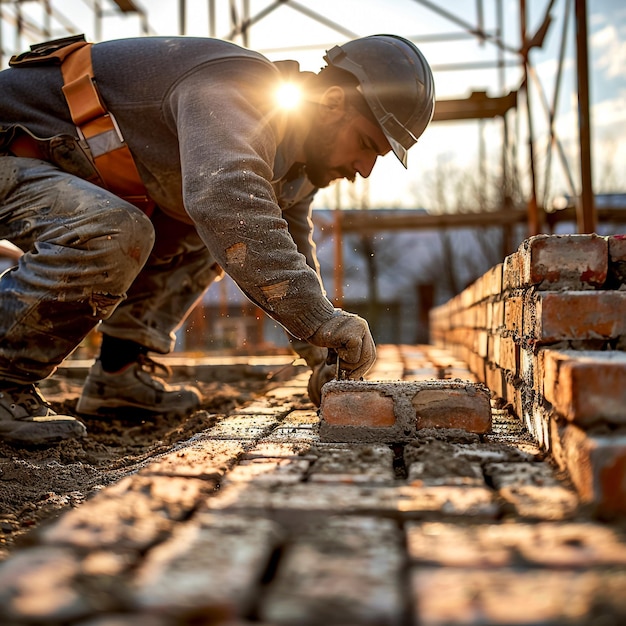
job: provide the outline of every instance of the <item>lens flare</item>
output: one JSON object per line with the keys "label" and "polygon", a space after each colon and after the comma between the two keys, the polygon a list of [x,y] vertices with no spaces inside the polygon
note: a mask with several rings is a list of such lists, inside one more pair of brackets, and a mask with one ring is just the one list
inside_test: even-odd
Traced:
{"label": "lens flare", "polygon": [[277,90],[275,95],[278,106],[284,109],[292,109],[298,106],[301,99],[301,93],[299,88],[292,83],[283,83]]}

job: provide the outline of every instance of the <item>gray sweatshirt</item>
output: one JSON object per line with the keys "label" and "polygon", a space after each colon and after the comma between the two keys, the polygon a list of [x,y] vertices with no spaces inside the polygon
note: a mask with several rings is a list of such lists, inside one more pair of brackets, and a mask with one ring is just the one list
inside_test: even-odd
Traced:
{"label": "gray sweatshirt", "polygon": [[[156,37],[118,40],[93,45],[92,62],[98,89],[109,111],[113,112],[150,196],[163,211],[181,221],[192,222],[212,255],[249,298],[298,338],[309,338],[333,313],[333,306],[325,295],[318,275],[309,209],[316,190],[293,163],[308,130],[276,109],[272,94],[281,75],[274,64],[261,55],[224,41],[205,38]],[[58,138],[50,144],[64,148],[48,150],[50,160],[69,171],[88,178],[88,169],[75,157],[80,151],[68,150],[77,135],[61,90],[63,80],[58,66],[11,68],[0,72],[0,128],[7,137],[17,125],[40,139]]]}

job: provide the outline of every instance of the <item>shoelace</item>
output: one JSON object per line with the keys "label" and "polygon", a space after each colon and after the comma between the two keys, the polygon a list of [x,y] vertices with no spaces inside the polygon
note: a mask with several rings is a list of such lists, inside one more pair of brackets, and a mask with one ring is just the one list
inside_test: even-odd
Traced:
{"label": "shoelace", "polygon": [[166,378],[170,377],[172,373],[171,368],[165,364],[156,361],[144,354],[140,354],[137,359],[137,361],[141,368],[151,374],[156,375],[160,371],[164,374]]}
{"label": "shoelace", "polygon": [[10,387],[0,388],[0,393],[9,400],[12,406],[21,406],[29,413],[33,413],[42,407],[50,410],[50,405],[40,393],[38,389],[33,385],[18,385]]}

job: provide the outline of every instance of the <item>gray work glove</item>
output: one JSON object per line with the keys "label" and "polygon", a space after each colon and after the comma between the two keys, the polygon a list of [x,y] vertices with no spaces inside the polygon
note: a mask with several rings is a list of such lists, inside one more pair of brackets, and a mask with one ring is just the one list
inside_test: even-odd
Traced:
{"label": "gray work glove", "polygon": [[358,316],[336,309],[332,318],[322,324],[314,334],[307,340],[314,345],[331,349],[337,353],[340,359],[339,368],[346,372],[349,378],[358,379],[364,376],[373,364],[376,358],[376,349],[367,322]]}
{"label": "gray work glove", "polygon": [[322,387],[328,382],[334,379],[337,371],[336,362],[330,364],[324,361],[312,367],[312,372],[308,382],[307,390],[311,402],[317,407],[319,407],[321,403],[321,397]]}
{"label": "gray work glove", "polygon": [[328,348],[316,346],[310,343],[290,337],[290,342],[293,348],[301,358],[303,358],[311,369],[311,374],[308,383],[307,391],[311,402],[318,408],[321,402],[321,390],[323,385],[333,379],[336,374],[336,353],[333,351],[330,359]]}

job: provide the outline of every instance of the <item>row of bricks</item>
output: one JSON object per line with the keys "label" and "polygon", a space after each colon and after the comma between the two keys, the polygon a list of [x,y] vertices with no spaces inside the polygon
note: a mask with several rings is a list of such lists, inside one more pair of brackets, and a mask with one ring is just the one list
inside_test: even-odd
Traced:
{"label": "row of bricks", "polygon": [[534,345],[545,345],[563,341],[618,341],[626,336],[626,321],[623,315],[626,311],[626,291],[606,291],[590,292],[580,291],[538,292],[529,290],[524,293],[504,294],[499,301],[483,301],[464,311],[453,311],[444,304],[431,312],[431,336],[436,337],[449,334],[456,334],[459,342],[475,342],[473,335],[483,333],[487,336],[509,335],[515,337],[517,341]]}
{"label": "row of bricks", "polygon": [[427,381],[389,381],[385,382],[344,380],[334,380],[323,386],[320,410],[320,436],[323,441],[356,442],[369,441],[395,443],[412,440],[419,430],[427,428],[457,428],[476,433],[485,433],[491,431],[491,407],[489,390],[483,386],[466,381],[433,380]]}
{"label": "row of bricks", "polygon": [[479,352],[471,352],[456,346],[455,350],[470,365],[470,369],[485,383],[492,393],[519,408],[513,391],[525,385],[535,397],[537,405],[543,406],[545,400],[560,417],[585,429],[607,424],[614,426],[626,426],[626,351],[574,350],[545,348],[536,352],[522,348],[509,337],[502,337],[495,343],[499,349],[492,358]]}
{"label": "row of bricks", "polygon": [[468,310],[475,304],[514,290],[534,287],[540,290],[556,290],[617,289],[626,282],[626,235],[603,237],[592,235],[538,235],[525,240],[513,254],[507,256],[502,263],[496,265],[462,292],[447,303],[451,310]]}
{"label": "row of bricks", "polygon": [[[487,362],[475,353],[471,353],[462,347],[456,347],[457,355],[466,361],[479,380],[483,380],[493,394],[508,403],[541,447],[552,452],[560,467],[568,472],[583,501],[591,505],[600,515],[626,514],[626,404],[626,352],[560,350],[542,349],[536,356],[530,350],[522,350],[518,376]],[[600,428],[603,424],[609,424],[612,430],[596,433],[594,429]]]}
{"label": "row of bricks", "polygon": [[[604,245],[612,252],[615,260],[625,244],[623,238],[599,238],[594,236],[544,237],[539,242],[534,238],[523,244],[513,258],[505,260],[504,267],[517,267],[522,278],[513,283],[511,277],[501,282],[494,271],[485,274],[479,282],[485,285],[489,280],[493,281],[492,289],[482,289],[492,300],[475,304],[477,288],[468,296],[460,295],[453,306],[444,305],[432,313],[434,324],[432,342],[447,348],[466,361],[479,380],[484,381],[494,394],[508,402],[540,444],[547,449],[558,448],[561,466],[569,470],[583,498],[596,504],[600,510],[622,512],[626,486],[622,459],[626,459],[626,450],[618,433],[611,437],[598,439],[585,431],[600,424],[609,424],[613,427],[626,426],[626,353],[620,350],[556,350],[550,345],[620,347],[626,318],[626,294],[620,291],[539,292],[529,288],[524,294],[519,287],[532,284],[531,278],[544,289],[553,276],[552,286],[572,287],[576,272],[598,284],[603,273]],[[490,328],[455,328],[451,318],[453,310],[457,321],[464,317],[458,306],[463,302],[474,308],[473,322],[491,323]],[[494,300],[499,304],[497,311],[503,316],[496,321],[487,315],[476,315],[477,309],[495,311]],[[581,471],[580,465],[592,463],[591,471]],[[588,255],[590,261],[585,266],[584,254]],[[524,260],[526,272],[520,271]],[[505,291],[513,286],[517,291]]]}
{"label": "row of bricks", "polygon": [[[131,615],[145,625],[162,618],[165,624],[210,614],[216,621],[241,618],[254,610],[256,617],[274,624],[319,623],[323,610],[330,622],[374,624],[402,623],[407,583],[416,609],[415,624],[435,618],[443,608],[434,606],[434,595],[423,588],[444,573],[432,567],[496,568],[493,575],[512,576],[510,584],[517,589],[526,576],[519,566],[520,552],[529,566],[528,581],[537,568],[557,568],[552,576],[595,581],[587,590],[591,604],[605,569],[626,566],[623,539],[595,524],[568,526],[564,521],[574,513],[577,498],[536,455],[499,442],[495,434],[489,444],[467,433],[444,439],[425,436],[404,450],[409,477],[399,483],[393,477],[394,457],[385,446],[310,443],[317,419],[314,411],[295,411],[282,418],[263,403],[257,403],[258,416],[247,409],[246,417],[259,417],[258,427],[271,433],[257,441],[221,439],[242,414],[224,417],[211,429],[111,487],[41,531],[32,545],[0,565],[0,612],[13,625],[72,621],[87,626],[90,615],[106,613]],[[454,525],[439,526],[418,521],[430,515],[462,518],[467,521],[456,532],[476,533],[484,543],[491,532],[491,552],[466,545],[463,554],[454,548]],[[511,525],[494,522],[506,515],[507,502],[517,516],[531,520],[561,520],[553,524],[523,525],[518,536]],[[283,546],[278,575],[260,590],[258,582],[268,570],[277,548]],[[496,624],[502,615],[495,606],[486,610]],[[493,487],[477,481],[480,466]],[[435,475],[445,458],[450,460],[445,475]],[[602,571],[592,573],[581,571],[591,563]],[[532,609],[539,615],[549,615],[540,603]],[[467,520],[482,521],[480,526],[468,528]],[[409,581],[400,582],[409,564]],[[538,549],[542,539],[551,551]],[[311,477],[326,476],[318,483]]]}
{"label": "row of bricks", "polygon": [[[120,551],[93,553],[86,558],[63,546],[39,547],[23,552],[11,567],[0,570],[0,594],[13,624],[38,622],[45,615],[47,623],[101,624],[162,626],[202,619],[203,623],[244,624],[252,613],[255,623],[316,625],[325,623],[388,625],[401,624],[515,624],[523,614],[525,624],[562,624],[592,618],[601,623],[612,623],[626,611],[626,552],[623,540],[613,531],[591,524],[551,524],[511,526],[500,524],[463,525],[437,522],[408,522],[401,528],[392,520],[366,515],[338,515],[310,521],[296,534],[270,519],[245,515],[199,512],[152,550],[123,587],[115,585],[94,598],[98,585],[128,565],[134,557]],[[260,592],[258,582],[267,571],[274,552],[284,546],[276,577]],[[27,571],[39,585],[24,584],[17,602],[12,594]],[[88,620],[91,613],[115,612],[109,621]]]}

